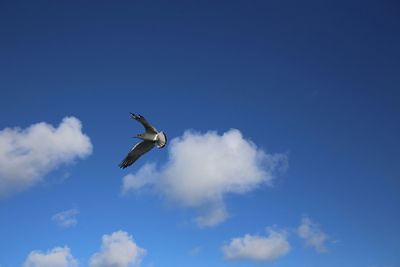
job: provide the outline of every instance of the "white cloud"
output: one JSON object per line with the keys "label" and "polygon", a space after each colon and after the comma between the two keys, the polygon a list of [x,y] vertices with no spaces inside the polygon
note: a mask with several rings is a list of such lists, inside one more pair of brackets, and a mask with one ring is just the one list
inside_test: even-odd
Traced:
{"label": "white cloud", "polygon": [[52,220],[56,222],[59,225],[66,228],[76,225],[77,223],[78,222],[76,217],[79,213],[80,212],[76,209],[68,209],[70,210],[63,211],[55,214],[52,218]]}
{"label": "white cloud", "polygon": [[122,193],[125,194],[131,191],[139,190],[147,185],[151,185],[152,184],[156,181],[155,177],[159,175],[156,170],[156,168],[155,164],[146,164],[138,170],[136,174],[129,174],[127,175],[123,178]]}
{"label": "white cloud", "polygon": [[242,237],[233,238],[229,244],[222,247],[223,252],[226,259],[231,260],[240,260],[267,261],[271,261],[276,259],[285,255],[289,252],[291,248],[289,243],[287,240],[287,233],[284,231],[276,231],[271,228],[267,228],[268,235],[266,236],[251,235],[247,234]]}
{"label": "white cloud", "polygon": [[68,247],[57,247],[45,253],[38,251],[32,251],[28,256],[23,265],[23,267],[78,267],[78,261],[72,256]]}
{"label": "white cloud", "polygon": [[223,199],[226,194],[243,194],[251,191],[262,185],[271,185],[276,172],[285,169],[287,165],[287,156],[283,154],[268,154],[248,140],[244,139],[239,130],[233,129],[220,135],[212,131],[203,134],[191,131],[186,131],[183,136],[172,140],[169,147],[169,157],[167,162],[157,170],[155,164],[146,164],[135,174],[128,174],[123,178],[122,193],[138,190],[145,186],[151,186],[167,198],[187,207],[199,208],[207,212],[194,220],[201,226],[212,226],[224,221],[228,216]]}
{"label": "white cloud", "polygon": [[319,227],[319,225],[312,222],[310,218],[306,216],[305,215],[302,219],[301,223],[297,230],[297,232],[300,238],[304,239],[307,245],[312,247],[318,252],[326,252],[327,250],[325,243],[328,239],[328,235],[322,231]]}
{"label": "white cloud", "polygon": [[108,235],[103,235],[102,242],[101,251],[93,255],[90,260],[89,267],[123,267],[136,266],[140,265],[141,260],[146,254],[146,250],[138,246],[134,241],[132,237],[126,232],[122,231],[118,231]]}
{"label": "white cloud", "polygon": [[73,162],[77,158],[84,158],[91,154],[92,150],[92,145],[88,136],[82,133],[82,124],[76,117],[65,117],[57,128],[44,122],[34,124],[25,129],[15,128],[6,128],[0,131],[0,196],[7,196],[20,191],[28,189],[41,181],[46,174],[55,169],[62,164]]}

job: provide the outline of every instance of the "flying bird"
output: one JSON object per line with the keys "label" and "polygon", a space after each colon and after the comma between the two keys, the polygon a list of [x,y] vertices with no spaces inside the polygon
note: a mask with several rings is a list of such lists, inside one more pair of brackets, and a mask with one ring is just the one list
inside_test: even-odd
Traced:
{"label": "flying bird", "polygon": [[156,146],[159,148],[165,147],[167,143],[167,137],[165,133],[161,131],[157,131],[157,129],[150,124],[142,115],[138,115],[131,113],[131,118],[139,122],[143,125],[145,129],[145,133],[136,135],[135,137],[141,139],[142,141],[136,144],[130,151],[120,164],[119,163],[120,168],[124,169],[129,166],[133,164],[138,158],[149,151]]}

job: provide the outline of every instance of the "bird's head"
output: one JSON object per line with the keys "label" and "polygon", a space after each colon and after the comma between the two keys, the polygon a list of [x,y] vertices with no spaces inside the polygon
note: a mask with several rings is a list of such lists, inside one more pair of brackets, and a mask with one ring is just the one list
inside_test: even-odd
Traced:
{"label": "bird's head", "polygon": [[166,146],[167,142],[167,137],[165,133],[161,131],[157,135],[157,147],[160,148],[164,148]]}

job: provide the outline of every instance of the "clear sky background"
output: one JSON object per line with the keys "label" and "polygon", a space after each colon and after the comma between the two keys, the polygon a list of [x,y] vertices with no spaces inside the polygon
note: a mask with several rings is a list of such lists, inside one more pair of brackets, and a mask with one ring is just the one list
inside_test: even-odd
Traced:
{"label": "clear sky background", "polygon": [[[32,266],[116,266],[201,266],[400,267],[400,175],[399,166],[400,106],[400,5],[397,1],[48,1],[0,1],[0,267]],[[173,141],[164,149],[151,151],[126,170],[119,169],[118,164],[136,141],[132,136],[143,131],[141,125],[129,119],[129,111],[142,114]],[[175,166],[170,152],[182,143],[190,160],[191,150],[214,154],[215,158],[200,157],[190,162],[193,175]],[[152,179],[145,187],[122,194],[124,177],[136,177],[147,166],[157,167],[142,179]],[[223,134],[235,128],[242,134],[235,140],[251,154],[233,155],[223,149]],[[186,198],[166,189],[177,185],[176,176],[195,186]],[[199,225],[195,218],[222,210],[223,216],[210,225]],[[189,139],[197,134],[201,138],[188,146],[181,137],[190,128]],[[115,265],[106,261],[113,251],[122,259]],[[193,192],[199,193],[199,202],[189,203]],[[207,190],[199,190],[203,178],[209,182]],[[219,145],[211,146],[206,136],[214,138]],[[239,162],[247,162],[246,168],[235,169]],[[53,256],[61,261],[48,265]],[[206,197],[215,189],[216,197]],[[179,152],[176,157],[184,160],[185,156]],[[49,125],[62,130],[55,133]],[[252,158],[252,151],[261,157]],[[112,240],[118,249],[107,243]],[[279,164],[274,169],[274,158]]]}

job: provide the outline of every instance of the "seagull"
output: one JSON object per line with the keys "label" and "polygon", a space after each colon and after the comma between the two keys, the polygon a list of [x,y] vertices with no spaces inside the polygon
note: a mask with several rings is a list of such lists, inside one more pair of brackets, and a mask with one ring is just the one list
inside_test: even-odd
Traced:
{"label": "seagull", "polygon": [[136,144],[122,161],[119,165],[120,168],[124,169],[131,165],[141,156],[149,151],[156,146],[161,149],[165,147],[167,143],[167,137],[165,133],[161,131],[157,131],[157,129],[150,124],[142,115],[137,115],[130,112],[131,118],[139,122],[143,125],[145,129],[145,133],[136,135],[135,138],[141,139],[142,141]]}

